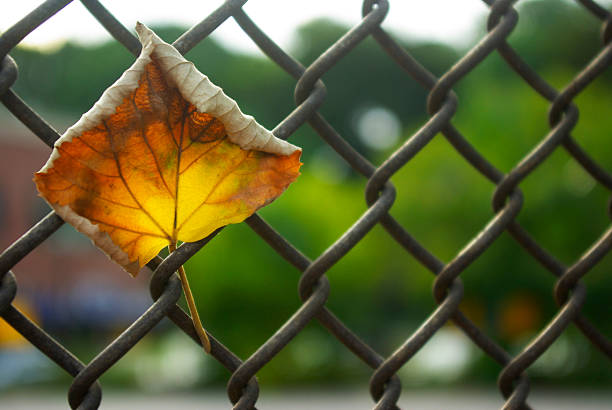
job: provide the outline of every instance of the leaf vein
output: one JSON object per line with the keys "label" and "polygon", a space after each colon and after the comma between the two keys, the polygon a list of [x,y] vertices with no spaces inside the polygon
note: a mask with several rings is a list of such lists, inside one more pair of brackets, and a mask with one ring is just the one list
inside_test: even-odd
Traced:
{"label": "leaf vein", "polygon": [[[198,135],[194,137],[190,137],[190,141],[187,147],[184,148],[183,151],[187,151],[190,147],[192,147],[197,140],[202,134],[207,132],[213,124],[215,120],[210,120],[203,128],[198,134]],[[198,110],[192,110],[192,111],[188,113],[190,114]],[[186,120],[186,116],[185,118],[182,120]]]}
{"label": "leaf vein", "polygon": [[[85,192],[91,193],[96,195],[96,198],[113,204],[127,208],[138,210],[141,210],[141,208],[133,206],[118,202],[117,201],[100,196],[99,192],[84,188],[77,183],[76,183],[62,174],[56,169],[56,173],[63,179],[69,182],[70,184]],[[59,192],[64,191],[70,187],[59,189],[46,188],[47,190],[55,192]]]}
{"label": "leaf vein", "polygon": [[108,159],[113,159],[112,156],[99,151],[96,149],[80,136],[78,137],[74,138],[80,141],[80,142],[91,150],[101,156]]}
{"label": "leaf vein", "polygon": [[182,151],[180,147],[182,147],[183,138],[185,125],[185,119],[188,114],[189,105],[190,104],[186,103],[182,114],[181,125],[181,129],[179,139],[179,148],[177,151],[177,159],[175,179],[175,200],[174,204],[173,227],[173,242],[176,242],[177,231],[178,207],[179,188],[180,166],[181,159],[182,155]]}
{"label": "leaf vein", "polygon": [[111,222],[107,222],[94,218],[87,217],[90,221],[99,225],[105,225],[112,228],[142,235],[147,236],[159,238],[167,239],[169,237],[150,232],[145,232],[134,229],[131,229]]}
{"label": "leaf vein", "polygon": [[210,151],[214,149],[222,143],[225,139],[224,137],[223,139],[221,139],[216,143],[200,154],[182,170],[179,168],[179,175],[181,175],[189,168],[202,158],[203,156],[207,155]]}
{"label": "leaf vein", "polygon": [[[167,191],[171,197],[174,197],[165,179],[163,174],[157,157],[146,135],[146,130],[141,111],[137,106],[135,100],[136,93],[132,93],[131,103],[134,109],[138,113],[138,117],[140,124],[141,136],[151,155],[156,166],[159,175]],[[148,73],[147,75],[147,81],[148,79]]]}
{"label": "leaf vein", "polygon": [[[142,205],[138,200],[129,186],[121,171],[121,166],[117,154],[113,149],[113,154],[115,161],[117,164],[118,172],[121,179],[127,190],[130,195],[145,214],[157,227],[165,236],[166,238],[171,239],[170,235],[164,230],[158,222]],[[106,121],[104,119],[102,122],[107,130],[112,148],[112,133]]]}
{"label": "leaf vein", "polygon": [[66,155],[70,157],[92,171],[102,176],[110,178],[119,178],[119,176],[117,175],[111,175],[100,172],[87,163],[82,162],[80,158],[71,154],[61,147],[61,146],[56,149]]}
{"label": "leaf vein", "polygon": [[223,181],[236,170],[239,166],[243,164],[248,157],[248,155],[244,155],[244,157],[234,166],[229,169],[215,184],[211,189],[206,197],[189,215],[181,224],[177,230],[179,232],[182,227],[201,207],[206,204],[208,200]]}

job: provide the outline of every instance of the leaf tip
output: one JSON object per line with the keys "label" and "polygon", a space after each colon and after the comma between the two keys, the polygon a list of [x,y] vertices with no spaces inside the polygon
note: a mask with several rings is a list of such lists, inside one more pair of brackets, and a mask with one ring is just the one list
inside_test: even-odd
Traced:
{"label": "leaf tip", "polygon": [[137,21],[135,28],[141,43],[144,47],[149,41],[150,43],[153,35],[153,32],[144,24],[139,21]]}
{"label": "leaf tip", "polygon": [[138,21],[137,20],[135,27],[136,32],[140,35],[141,34],[145,32],[146,28],[146,27],[142,22]]}

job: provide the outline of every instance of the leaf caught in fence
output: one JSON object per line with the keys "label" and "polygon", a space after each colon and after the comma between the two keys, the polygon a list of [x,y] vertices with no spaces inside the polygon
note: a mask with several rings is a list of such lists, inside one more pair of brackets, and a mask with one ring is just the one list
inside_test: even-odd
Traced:
{"label": "leaf caught in fence", "polygon": [[48,162],[34,177],[38,190],[62,218],[87,235],[114,260],[134,275],[164,247],[179,241],[197,241],[225,224],[240,222],[283,192],[299,175],[301,149],[275,137],[252,118],[243,114],[234,102],[200,73],[171,46],[165,43],[146,27],[139,23],[137,30],[143,44],[142,54],[116,83],[103,93],[101,100],[59,139]]}

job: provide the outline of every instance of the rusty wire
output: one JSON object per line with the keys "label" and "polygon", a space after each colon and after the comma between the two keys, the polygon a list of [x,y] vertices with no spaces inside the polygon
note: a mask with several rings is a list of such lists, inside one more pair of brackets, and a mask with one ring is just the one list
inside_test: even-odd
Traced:
{"label": "rusty wire", "polygon": [[[228,0],[173,43],[183,55],[205,38],[227,19],[233,18],[264,54],[295,79],[295,109],[272,130],[277,137],[287,139],[306,122],[357,172],[367,179],[365,194],[368,209],[344,234],[312,262],[257,214],[247,219],[247,225],[301,273],[298,292],[303,304],[275,333],[248,358],[241,360],[211,334],[212,356],[231,372],[227,388],[228,396],[235,409],[254,409],[259,393],[256,374],[310,322],[315,319],[373,371],[369,385],[375,409],[395,409],[402,388],[396,372],[448,321],[453,321],[485,353],[500,365],[498,385],[505,400],[504,409],[528,409],[529,382],[525,372],[573,322],[589,341],[611,359],[612,343],[580,313],[585,297],[585,287],[579,280],[612,249],[612,227],[608,228],[594,244],[571,266],[565,266],[535,241],[516,220],[524,201],[519,184],[560,145],[601,185],[612,192],[612,175],[594,161],[571,135],[579,113],[572,100],[608,67],[612,60],[612,18],[609,12],[592,0],[577,1],[602,22],[602,49],[561,91],[552,88],[506,41],[519,19],[512,0],[483,0],[490,8],[486,35],[439,79],[434,76],[380,27],[389,9],[388,0],[364,0],[361,22],[347,32],[306,68],[270,39],[241,8],[248,0]],[[377,224],[381,225],[403,248],[435,275],[433,296],[438,306],[409,338],[392,353],[377,353],[348,328],[325,305],[331,288],[325,273],[343,257]],[[318,111],[326,96],[326,88],[320,78],[369,35],[414,80],[429,91],[427,106],[429,120],[378,167],[373,165],[351,146]],[[395,188],[388,180],[440,132],[459,154],[495,187],[492,203],[494,215],[475,237],[448,263],[443,262],[425,248],[389,214],[395,198]],[[101,388],[97,380],[124,355],[162,319],[166,316],[196,342],[200,343],[189,317],[176,303],[182,292],[175,270],[218,234],[221,229],[201,241],[185,244],[165,259],[158,257],[147,265],[153,272],[150,289],[153,302],[149,309],[89,363],[85,365],[12,305],[17,289],[15,277],[10,269],[57,230],[64,222],[52,211],[0,255],[0,315],[32,344],[74,377],[68,396],[71,408],[96,409],[101,403]],[[503,232],[507,232],[536,260],[557,279],[553,292],[559,310],[545,328],[514,358],[465,316],[458,307],[464,293],[460,276]],[[478,152],[451,122],[459,104],[452,87],[492,53],[498,53],[523,81],[550,103],[549,116],[550,130],[516,166],[504,174]],[[0,36],[0,100],[21,122],[50,147],[59,137],[58,133],[11,90],[19,69],[8,53],[27,35],[68,4],[72,0],[47,0]],[[85,7],[115,39],[135,56],[141,51],[139,41],[97,0],[81,0]]]}

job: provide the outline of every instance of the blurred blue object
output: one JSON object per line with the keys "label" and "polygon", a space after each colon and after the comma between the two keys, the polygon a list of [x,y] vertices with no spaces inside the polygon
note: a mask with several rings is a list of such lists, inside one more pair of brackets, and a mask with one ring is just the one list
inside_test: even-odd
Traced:
{"label": "blurred blue object", "polygon": [[0,390],[4,390],[14,386],[23,386],[29,384],[42,382],[54,379],[57,371],[52,365],[50,361],[46,358],[37,350],[33,348],[27,348],[19,347],[17,348],[4,348],[0,349]]}

